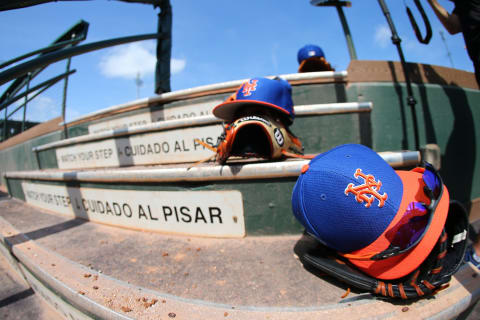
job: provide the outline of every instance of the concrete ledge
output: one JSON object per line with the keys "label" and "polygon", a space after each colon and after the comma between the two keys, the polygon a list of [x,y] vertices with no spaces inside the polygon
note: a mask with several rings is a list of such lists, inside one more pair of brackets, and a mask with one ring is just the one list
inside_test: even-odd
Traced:
{"label": "concrete ledge", "polygon": [[[126,128],[115,130],[109,130],[99,133],[91,134],[62,140],[36,147],[32,149],[35,152],[66,146],[79,143],[84,143],[111,138],[157,131],[161,131],[210,125],[222,123],[222,120],[211,115],[201,116],[193,118],[180,119],[161,121],[132,128]],[[372,110],[372,102],[348,102],[346,103],[340,103],[320,104],[295,106],[296,116],[302,116],[325,115],[346,113],[369,112]]]}
{"label": "concrete ledge", "polygon": [[[470,265],[463,266],[450,282],[450,287],[431,298],[413,302],[385,301],[361,292],[353,292],[345,299],[340,298],[346,288],[330,279],[323,280],[304,269],[293,254],[293,249],[301,244],[301,236],[277,237],[260,237],[254,240],[214,241],[197,238],[185,238],[166,237],[128,231],[111,232],[107,227],[98,227],[85,223],[62,231],[58,224],[60,218],[37,211],[33,212],[39,219],[34,222],[24,220],[29,216],[13,209],[17,206],[24,212],[29,209],[13,200],[1,202],[3,206],[0,221],[0,241],[10,250],[1,252],[15,258],[34,288],[40,287],[37,281],[57,297],[65,301],[79,313],[68,311],[73,319],[87,318],[114,319],[171,319],[356,319],[373,318],[390,319],[395,318],[452,319],[465,310],[480,297],[480,278],[476,269]],[[106,254],[107,247],[85,245],[84,239],[95,239],[100,235],[105,236],[101,240],[117,249]],[[170,294],[151,287],[165,288],[170,286],[155,285],[159,273],[167,281],[175,282]],[[197,272],[201,274],[195,279],[201,290],[195,299],[189,291],[190,279]],[[178,248],[179,243],[197,247],[186,256]],[[136,263],[133,253],[145,252],[145,258]],[[89,268],[87,264],[100,265],[107,262],[102,271]],[[126,242],[133,244],[144,244],[130,249]],[[272,279],[287,271],[284,278]],[[263,264],[255,259],[264,255]],[[149,283],[150,287],[145,287],[140,283]],[[292,286],[279,289],[287,283]],[[146,279],[139,279],[142,274],[146,275]],[[47,230],[46,224],[55,229]],[[149,270],[155,266],[159,271]],[[283,264],[278,264],[278,259],[283,260]],[[269,298],[272,303],[264,304]],[[179,273],[168,269],[178,269]]]}
{"label": "concrete ledge", "polygon": [[[110,116],[116,114],[146,107],[149,105],[168,102],[221,93],[233,92],[244,82],[249,79],[237,80],[196,87],[162,94],[152,97],[137,100],[123,104],[114,106],[94,112],[71,121],[66,125],[71,126],[86,122]],[[316,72],[297,74],[299,73],[292,74],[278,75],[293,85],[312,83],[345,82],[347,75],[347,71],[325,71],[323,72]],[[271,76],[267,78],[272,78],[275,76]]]}
{"label": "concrete ledge", "polygon": [[[156,166],[144,167],[86,170],[54,170],[5,172],[4,177],[8,179],[21,179],[88,182],[160,182],[201,181],[215,181],[282,178],[295,177],[300,174],[302,166],[306,164],[311,160],[292,159],[287,161],[250,163],[238,162],[223,166],[209,163],[191,167],[187,165]],[[419,151],[394,151],[390,152],[379,152],[379,155],[393,167],[405,167],[418,165],[421,160]]]}
{"label": "concrete ledge", "polygon": [[0,143],[0,150],[3,150],[19,144],[37,137],[62,129],[60,125],[63,119],[62,117],[58,117],[35,126]]}

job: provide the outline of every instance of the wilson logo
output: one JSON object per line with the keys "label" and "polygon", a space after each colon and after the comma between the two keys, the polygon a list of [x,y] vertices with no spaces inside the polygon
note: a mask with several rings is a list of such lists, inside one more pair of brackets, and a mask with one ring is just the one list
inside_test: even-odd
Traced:
{"label": "wilson logo", "polygon": [[281,131],[277,128],[275,128],[274,131],[274,136],[279,146],[283,146],[285,140],[283,135]]}
{"label": "wilson logo", "polygon": [[386,200],[387,200],[388,196],[386,193],[380,194],[380,189],[382,185],[381,181],[375,181],[374,175],[367,175],[363,173],[361,169],[356,169],[356,171],[353,176],[358,179],[359,177],[363,179],[365,183],[355,186],[352,182],[348,185],[344,192],[347,196],[351,193],[355,195],[356,201],[360,203],[366,202],[365,207],[369,208],[376,198],[378,201],[378,207],[383,207]]}
{"label": "wilson logo", "polygon": [[258,80],[250,80],[246,82],[245,83],[243,87],[242,94],[245,96],[250,96],[252,91],[255,91],[256,89]]}

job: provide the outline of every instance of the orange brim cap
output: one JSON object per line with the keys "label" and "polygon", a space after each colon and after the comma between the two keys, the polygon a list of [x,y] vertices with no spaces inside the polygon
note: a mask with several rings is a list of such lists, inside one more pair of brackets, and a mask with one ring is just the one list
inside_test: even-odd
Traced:
{"label": "orange brim cap", "polygon": [[260,78],[252,78],[242,84],[235,94],[231,96],[224,102],[214,107],[212,113],[217,117],[229,121],[234,121],[238,110],[246,106],[257,105],[275,111],[285,119],[289,125],[294,121],[295,114],[292,97],[291,86],[287,81],[280,78],[276,79]]}
{"label": "orange brim cap", "polygon": [[[356,266],[362,271],[371,276],[379,279],[388,280],[400,278],[407,275],[417,269],[430,253],[439,239],[447,218],[449,206],[449,194],[447,189],[444,185],[443,193],[434,213],[433,219],[426,233],[419,243],[409,251],[394,257],[381,260],[363,260],[349,259],[350,262]],[[426,203],[430,203],[429,199],[425,194],[423,190],[425,185],[422,178],[422,173],[411,171],[395,171],[402,181],[404,188],[402,199],[399,209],[395,217],[387,228],[376,240],[366,247],[348,254],[360,256],[367,255],[373,252],[380,252],[388,248],[391,241],[387,237],[388,232],[397,226],[409,204],[414,201]]]}

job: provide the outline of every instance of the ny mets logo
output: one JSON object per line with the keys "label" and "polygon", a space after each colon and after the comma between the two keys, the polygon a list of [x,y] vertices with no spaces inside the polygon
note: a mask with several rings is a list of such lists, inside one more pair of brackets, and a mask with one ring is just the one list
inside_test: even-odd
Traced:
{"label": "ny mets logo", "polygon": [[363,178],[364,182],[363,184],[356,186],[352,183],[349,184],[344,192],[347,197],[349,193],[353,193],[357,202],[361,203],[366,202],[365,207],[368,209],[376,198],[379,202],[378,207],[383,207],[386,200],[388,196],[386,193],[380,194],[380,189],[382,184],[380,180],[377,183],[373,175],[365,175],[360,168],[356,170],[354,177],[358,179],[359,177]]}
{"label": "ny mets logo", "polygon": [[256,89],[257,84],[258,80],[250,80],[246,82],[245,81],[242,92],[244,96],[250,96],[252,91],[255,91]]}

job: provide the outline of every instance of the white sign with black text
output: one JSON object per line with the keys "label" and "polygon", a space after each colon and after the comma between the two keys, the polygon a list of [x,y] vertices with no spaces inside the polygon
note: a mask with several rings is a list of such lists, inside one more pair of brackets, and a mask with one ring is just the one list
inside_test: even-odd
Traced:
{"label": "white sign with black text", "polygon": [[73,187],[36,183],[22,182],[26,203],[61,214],[107,224],[129,228],[197,236],[220,237],[245,237],[245,228],[242,195],[238,190],[220,191],[161,191],[139,190],[125,190]]}
{"label": "white sign with black text", "polygon": [[139,112],[139,113],[123,116],[112,119],[103,119],[89,125],[88,128],[89,134],[93,134],[111,130],[125,129],[148,124],[159,121],[179,119],[192,118],[211,114],[212,108],[224,101],[222,100],[216,99],[211,101],[173,107],[162,108],[152,111],[148,110]]}
{"label": "white sign with black text", "polygon": [[213,152],[197,141],[201,141],[214,146],[223,131],[223,126],[219,125],[214,125],[165,131],[152,132],[125,137],[121,137],[72,145],[56,149],[57,164],[59,169],[111,167],[138,165],[194,162],[203,160],[213,155]]}

